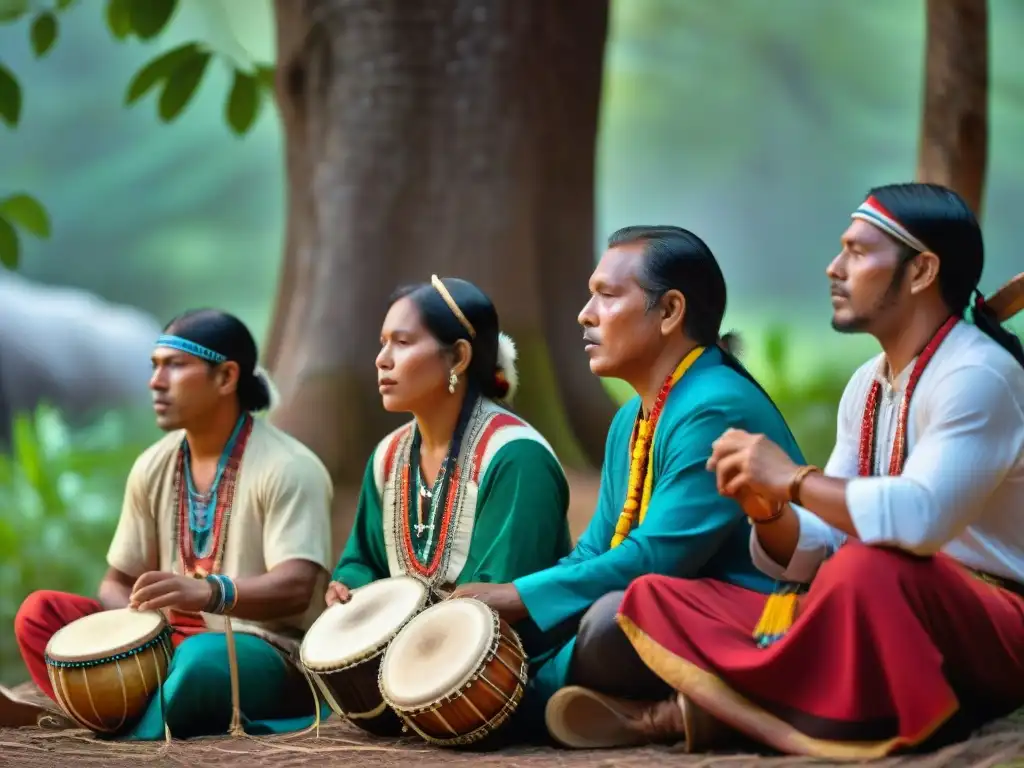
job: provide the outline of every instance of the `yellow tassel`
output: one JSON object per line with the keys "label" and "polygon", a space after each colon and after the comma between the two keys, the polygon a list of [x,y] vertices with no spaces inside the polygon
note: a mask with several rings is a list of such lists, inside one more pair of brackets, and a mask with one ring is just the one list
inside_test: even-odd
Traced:
{"label": "yellow tassel", "polygon": [[777,589],[775,593],[771,594],[768,598],[759,621],[754,630],[753,635],[758,647],[765,648],[784,637],[794,622],[802,585],[796,585],[786,584]]}

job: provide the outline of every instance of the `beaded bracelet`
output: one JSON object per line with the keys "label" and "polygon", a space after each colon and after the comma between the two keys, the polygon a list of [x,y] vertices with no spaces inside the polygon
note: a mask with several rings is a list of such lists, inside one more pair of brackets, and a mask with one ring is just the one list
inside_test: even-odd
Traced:
{"label": "beaded bracelet", "polygon": [[211,597],[204,609],[205,613],[219,613],[221,607],[224,599],[224,592],[222,584],[212,573],[204,577],[211,588]]}
{"label": "beaded bracelet", "polygon": [[221,574],[210,574],[205,578],[213,586],[211,599],[205,612],[217,614],[223,614],[232,610],[237,602],[237,590],[231,578]]}
{"label": "beaded bracelet", "polygon": [[231,578],[225,575],[219,575],[225,596],[224,603],[223,612],[226,613],[234,609],[237,602],[238,596],[236,586]]}

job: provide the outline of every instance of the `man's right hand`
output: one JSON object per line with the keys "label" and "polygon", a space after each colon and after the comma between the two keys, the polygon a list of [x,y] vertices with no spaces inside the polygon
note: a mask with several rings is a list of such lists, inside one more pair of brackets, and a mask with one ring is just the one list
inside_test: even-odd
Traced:
{"label": "man's right hand", "polygon": [[328,585],[325,597],[327,607],[339,603],[347,603],[351,598],[351,591],[344,585],[335,581],[331,581]]}

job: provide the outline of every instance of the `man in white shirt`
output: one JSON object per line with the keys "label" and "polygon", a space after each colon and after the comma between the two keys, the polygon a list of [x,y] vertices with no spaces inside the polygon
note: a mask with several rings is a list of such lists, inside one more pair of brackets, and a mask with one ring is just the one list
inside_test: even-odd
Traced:
{"label": "man in white shirt", "polygon": [[[832,288],[834,329],[875,335],[884,352],[856,371],[841,400],[835,449],[824,470],[797,466],[767,438],[731,429],[720,438],[708,463],[722,494],[738,498],[752,522],[751,552],[759,568],[782,583],[769,600],[730,584],[646,576],[632,583],[620,608],[619,623],[647,665],[678,692],[671,700],[644,706],[626,703],[579,690],[559,694],[589,708],[586,728],[555,735],[572,746],[609,746],[685,739],[691,752],[748,739],[786,753],[837,759],[867,759],[910,749],[927,749],[966,735],[972,728],[1024,705],[1024,453],[1024,349],[977,290],[983,266],[982,231],[961,197],[937,184],[898,184],[873,189],[842,237],[842,250],[827,269]],[[962,320],[973,296],[973,324]]]}

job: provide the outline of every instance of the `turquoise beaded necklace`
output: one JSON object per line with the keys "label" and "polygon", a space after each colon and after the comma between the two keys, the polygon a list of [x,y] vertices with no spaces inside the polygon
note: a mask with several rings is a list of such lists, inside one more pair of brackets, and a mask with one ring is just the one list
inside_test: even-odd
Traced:
{"label": "turquoise beaded necklace", "polygon": [[187,439],[182,439],[182,449],[184,456],[184,470],[186,482],[189,517],[193,554],[201,560],[211,555],[213,544],[212,530],[217,507],[218,493],[224,471],[233,452],[239,434],[246,418],[246,414],[241,414],[230,437],[221,454],[214,479],[209,491],[205,494],[197,491],[194,484],[190,464],[190,454]]}

